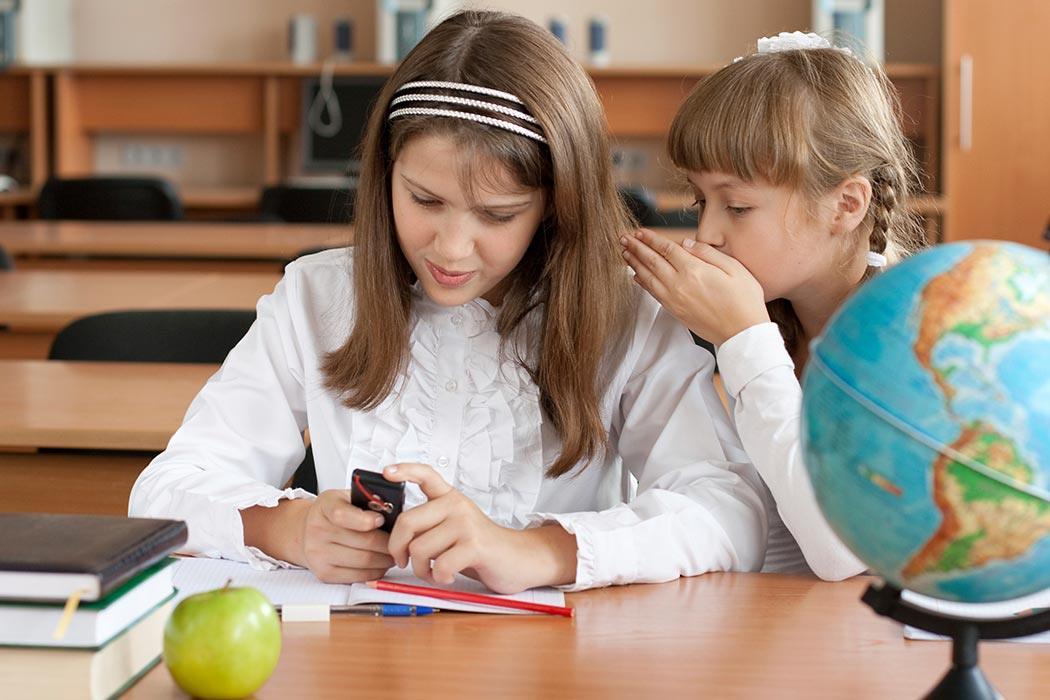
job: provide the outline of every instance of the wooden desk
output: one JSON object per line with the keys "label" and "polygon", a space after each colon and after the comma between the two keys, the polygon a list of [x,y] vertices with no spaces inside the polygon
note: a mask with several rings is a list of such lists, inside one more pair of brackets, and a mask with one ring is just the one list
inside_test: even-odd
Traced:
{"label": "wooden desk", "polygon": [[15,270],[0,274],[0,358],[45,358],[56,333],[71,321],[90,314],[118,310],[177,309],[254,309],[258,298],[271,291],[281,276],[273,273],[247,273],[239,275],[225,275],[218,273],[101,271],[93,270]]}
{"label": "wooden desk", "polygon": [[[870,579],[860,578],[840,583],[825,583],[812,578],[755,574],[711,574],[666,584],[608,588],[568,596],[577,613],[575,621],[548,617],[482,616],[452,613],[412,619],[335,616],[331,623],[291,623],[283,626],[283,649],[277,671],[255,697],[272,698],[565,698],[602,700],[695,697],[918,698],[927,692],[948,668],[950,648],[946,642],[905,642],[899,626],[876,615],[858,600]],[[998,643],[981,646],[981,665],[988,677],[1007,698],[1045,697],[1050,678],[1046,646]],[[183,698],[162,664],[131,688],[127,698]]]}
{"label": "wooden desk", "polygon": [[[164,449],[172,433],[179,427],[189,403],[218,366],[190,364],[61,362],[0,360],[0,365],[0,463],[0,511],[113,514],[125,516],[132,484],[154,455]],[[104,453],[36,452],[36,447],[110,451]]]}
{"label": "wooden desk", "polygon": [[0,439],[0,449],[25,448],[59,448],[161,451],[181,423],[189,403],[206,381],[218,369],[215,365],[144,363],[53,362],[36,360],[0,362]]}
{"label": "wooden desk", "polygon": [[152,458],[153,453],[119,452],[83,454],[73,453],[36,453],[16,454],[0,452],[0,512],[37,512],[82,514],[127,515],[130,492],[135,480]]}
{"label": "wooden desk", "polygon": [[306,249],[349,245],[352,235],[351,227],[332,225],[161,222],[119,222],[22,221],[18,222],[0,222],[0,245],[13,256],[19,269],[58,269],[78,268],[105,269],[261,272],[280,273],[285,263]]}

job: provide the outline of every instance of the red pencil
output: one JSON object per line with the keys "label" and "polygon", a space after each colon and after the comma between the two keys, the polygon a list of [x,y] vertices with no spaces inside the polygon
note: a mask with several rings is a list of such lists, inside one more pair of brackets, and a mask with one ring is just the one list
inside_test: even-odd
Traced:
{"label": "red pencil", "polygon": [[510,599],[506,599],[494,596],[420,586],[382,580],[366,582],[368,586],[378,590],[383,590],[427,597],[473,603],[497,607],[525,610],[541,613],[569,617],[573,617],[575,609],[568,607],[554,606]]}

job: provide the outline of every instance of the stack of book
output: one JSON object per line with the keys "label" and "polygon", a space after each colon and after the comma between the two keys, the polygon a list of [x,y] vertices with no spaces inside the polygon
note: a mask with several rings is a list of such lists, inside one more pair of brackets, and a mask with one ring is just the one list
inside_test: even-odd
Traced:
{"label": "stack of book", "polygon": [[164,628],[173,604],[172,560],[167,556],[187,541],[186,524],[177,521],[115,517],[0,513],[0,648],[0,688],[5,697],[110,698],[120,694],[160,660]]}

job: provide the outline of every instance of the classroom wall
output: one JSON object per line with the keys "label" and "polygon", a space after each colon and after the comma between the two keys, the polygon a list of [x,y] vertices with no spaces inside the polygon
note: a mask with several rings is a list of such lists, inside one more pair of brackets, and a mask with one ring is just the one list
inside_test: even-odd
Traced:
{"label": "classroom wall", "polygon": [[375,54],[373,30],[375,23],[375,3],[369,0],[73,0],[73,53],[76,61],[99,63],[134,63],[141,62],[212,63],[287,61],[286,36],[288,18],[297,13],[312,14],[318,25],[319,48],[323,55],[331,50],[333,21],[338,18],[351,18],[356,26],[355,41],[359,57],[371,60]]}
{"label": "classroom wall", "polygon": [[[285,35],[288,19],[295,13],[310,14],[317,20],[320,57],[331,51],[333,22],[340,17],[354,20],[357,59],[374,60],[375,1],[364,0],[72,0],[73,54],[76,61],[95,63],[244,63],[287,60]],[[439,11],[447,13],[465,5],[517,12],[545,25],[553,14],[565,19],[570,31],[570,52],[586,61],[586,28],[589,18],[599,13],[609,20],[612,66],[691,66],[723,64],[753,48],[756,37],[809,27],[812,0],[525,0],[435,0]],[[151,159],[148,169],[179,183],[193,183],[198,187],[214,185],[251,185],[260,170],[258,144],[250,139],[136,134],[132,136],[101,135],[93,141],[95,171],[115,174],[137,172],[144,168],[131,156],[144,149],[164,152],[168,157]],[[939,63],[941,50],[941,0],[888,0],[886,8],[886,53],[888,61]],[[655,190],[666,190],[676,175],[664,152],[662,139],[619,139],[616,177],[621,182],[643,184]]]}
{"label": "classroom wall", "polygon": [[[286,60],[285,34],[288,17],[298,12],[313,15],[318,22],[321,55],[331,50],[333,20],[344,17],[354,20],[357,56],[364,61],[374,58],[375,1],[364,0],[73,0],[73,60],[88,62],[241,62]],[[597,13],[609,18],[610,44],[613,65],[698,65],[724,63],[752,48],[756,37],[809,27],[811,0],[573,0],[486,0],[466,3],[455,0],[437,0],[442,9],[465,5],[515,11],[543,24],[554,14],[568,21],[573,55],[584,58],[586,21]],[[886,0],[886,48],[888,61],[940,63],[941,0]]]}

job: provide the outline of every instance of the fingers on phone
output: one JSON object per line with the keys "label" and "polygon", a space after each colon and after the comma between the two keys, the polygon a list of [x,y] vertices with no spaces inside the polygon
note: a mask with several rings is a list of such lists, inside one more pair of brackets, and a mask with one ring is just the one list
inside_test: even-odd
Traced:
{"label": "fingers on phone", "polygon": [[346,547],[334,547],[330,553],[328,563],[333,566],[350,569],[387,570],[395,564],[390,554]]}
{"label": "fingers on phone", "polygon": [[384,522],[383,516],[374,512],[363,510],[344,502],[333,505],[327,514],[330,521],[335,525],[360,532],[367,532],[381,527]]}

